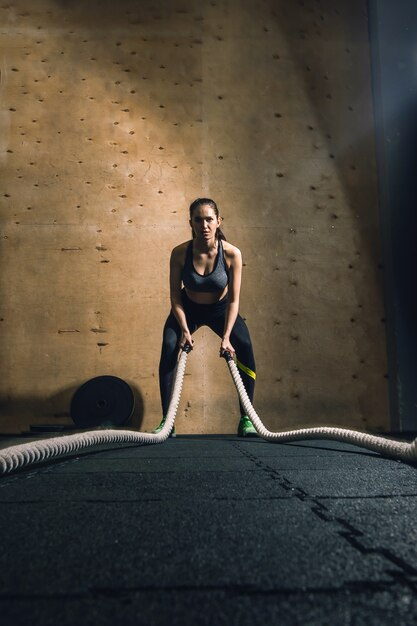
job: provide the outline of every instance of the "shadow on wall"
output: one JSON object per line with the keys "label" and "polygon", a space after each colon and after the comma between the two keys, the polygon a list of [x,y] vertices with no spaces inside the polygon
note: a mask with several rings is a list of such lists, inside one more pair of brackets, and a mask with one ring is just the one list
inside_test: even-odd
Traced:
{"label": "shadow on wall", "polygon": [[417,293],[415,288],[417,269],[417,250],[416,246],[417,216],[416,206],[417,198],[417,184],[415,152],[417,144],[416,95],[410,93],[410,101],[400,105],[385,122],[386,134],[385,146],[389,172],[386,180],[389,208],[390,250],[392,257],[392,297],[397,318],[396,340],[399,352],[402,352],[404,360],[404,376],[409,378],[409,390],[415,388],[415,372],[417,336]]}
{"label": "shadow on wall", "polygon": [[[186,37],[193,33],[201,33],[202,25],[201,13],[206,9],[204,1],[201,5],[188,1],[182,4],[167,0],[161,0],[156,3],[152,0],[120,0],[116,3],[112,0],[53,0],[52,4],[57,5],[57,13],[54,18],[62,21],[63,25],[90,30],[93,36],[99,28],[102,31],[113,31],[118,28],[123,29],[145,28],[147,30],[138,32],[136,36],[140,39],[147,41],[147,37],[154,32],[160,33],[161,29],[166,28],[170,36],[177,34],[180,38],[184,36],[184,23],[188,26]],[[107,38],[100,39],[93,37],[96,50],[108,50],[111,43]],[[121,41],[117,45],[121,45]]]}
{"label": "shadow on wall", "polygon": [[[6,415],[16,419],[17,426],[16,430],[20,431],[18,424],[22,422],[23,417],[27,423],[33,420],[34,424],[39,425],[42,419],[45,426],[56,426],[58,431],[63,427],[67,429],[73,428],[78,429],[82,428],[75,425],[70,413],[71,401],[79,386],[71,386],[62,389],[48,397],[41,397],[32,395],[16,397],[0,397],[0,411],[2,415]],[[121,428],[125,427],[136,431],[140,429],[143,422],[144,412],[144,402],[142,394],[138,387],[129,383],[129,386],[133,392],[135,404],[131,417]],[[103,423],[102,428],[107,426]]]}
{"label": "shadow on wall", "polygon": [[[270,0],[270,14],[285,37],[288,50],[311,106],[312,120],[305,119],[316,149],[319,153],[321,140],[325,140],[329,165],[336,170],[339,182],[343,189],[348,206],[357,225],[358,242],[356,256],[363,254],[370,258],[374,273],[372,282],[381,285],[381,259],[379,249],[377,188],[374,145],[375,133],[372,103],[370,64],[368,25],[366,2],[359,0],[346,4],[329,0],[318,3],[312,0],[292,4]],[[343,216],[340,212],[340,198],[328,196],[326,192],[326,180],[322,180],[322,190],[319,184],[315,186],[317,211],[324,210],[334,221]],[[315,133],[314,121],[320,134]]]}

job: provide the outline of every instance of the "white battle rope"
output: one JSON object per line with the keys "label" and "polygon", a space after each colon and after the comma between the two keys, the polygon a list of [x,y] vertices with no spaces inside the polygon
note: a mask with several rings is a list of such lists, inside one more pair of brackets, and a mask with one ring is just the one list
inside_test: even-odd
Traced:
{"label": "white battle rope", "polygon": [[76,453],[82,449],[100,445],[115,444],[152,444],[163,443],[168,437],[173,427],[180,399],[188,354],[189,350],[182,350],[177,366],[171,398],[164,426],[158,434],[113,429],[92,431],[31,442],[6,448],[0,451],[0,474],[10,473],[25,466]]}
{"label": "white battle rope", "polygon": [[417,462],[417,438],[410,443],[390,439],[350,429],[324,426],[277,432],[271,432],[264,425],[250,402],[237,367],[230,354],[225,352],[224,356],[226,360],[243,407],[260,437],[269,441],[281,443],[298,440],[313,439],[331,439],[349,443],[372,450],[384,456],[406,461]]}
{"label": "white battle rope", "polygon": [[[181,352],[177,367],[171,399],[164,426],[158,434],[120,430],[98,430],[47,439],[9,447],[0,451],[0,474],[10,473],[26,466],[76,453],[82,449],[111,444],[127,444],[134,445],[163,443],[168,437],[173,427],[180,399],[189,347]],[[337,427],[317,427],[277,432],[271,432],[263,424],[249,400],[237,367],[230,354],[227,351],[224,355],[244,409],[260,437],[268,441],[281,443],[298,440],[313,439],[331,439],[345,442],[369,449],[385,456],[410,462],[417,462],[417,439],[410,443],[390,439],[363,432]]]}

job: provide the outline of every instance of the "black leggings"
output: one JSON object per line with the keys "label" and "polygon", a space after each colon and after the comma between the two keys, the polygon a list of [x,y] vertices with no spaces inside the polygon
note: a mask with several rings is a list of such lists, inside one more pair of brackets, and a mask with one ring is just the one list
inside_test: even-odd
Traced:
{"label": "black leggings", "polygon": [[[172,389],[174,373],[177,361],[180,340],[182,335],[180,326],[171,310],[164,326],[163,339],[159,369],[160,390],[163,416],[167,414]],[[238,315],[230,336],[230,341],[235,350],[237,362],[244,385],[251,402],[253,401],[256,374],[255,363],[251,341],[248,329],[242,317]],[[213,304],[197,304],[190,300],[183,289],[182,294],[182,301],[189,329],[191,334],[204,325],[208,325],[219,337],[223,336],[227,303],[227,295],[221,300]],[[245,414],[243,407],[239,402],[241,415]]]}

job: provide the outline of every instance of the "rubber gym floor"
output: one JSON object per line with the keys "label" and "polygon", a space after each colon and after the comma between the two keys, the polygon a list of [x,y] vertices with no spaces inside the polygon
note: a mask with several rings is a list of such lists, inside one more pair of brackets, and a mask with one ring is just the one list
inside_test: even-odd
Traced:
{"label": "rubber gym floor", "polygon": [[[181,436],[160,445],[101,449],[24,470],[0,479],[1,540],[0,557],[0,613],[3,624],[12,625],[189,625],[282,625],[330,625],[417,624],[417,467],[380,456],[355,446],[324,440],[276,444],[257,439],[242,439],[232,436]],[[23,442],[2,438],[1,447]]]}

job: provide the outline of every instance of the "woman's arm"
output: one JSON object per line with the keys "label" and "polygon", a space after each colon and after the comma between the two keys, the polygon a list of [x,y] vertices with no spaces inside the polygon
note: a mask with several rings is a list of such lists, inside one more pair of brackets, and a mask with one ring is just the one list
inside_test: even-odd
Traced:
{"label": "woman's arm", "polygon": [[188,342],[192,347],[194,342],[188,327],[185,312],[182,304],[181,291],[181,279],[182,267],[184,259],[184,245],[180,245],[172,250],[170,261],[170,298],[172,311],[179,324],[182,331],[182,335],[179,344],[181,348]]}
{"label": "woman's arm", "polygon": [[230,252],[231,260],[231,264],[229,270],[229,293],[226,313],[224,330],[220,350],[220,357],[226,349],[231,353],[234,358],[236,352],[230,342],[230,335],[239,312],[239,304],[241,283],[242,271],[242,258],[240,250],[234,247]]}

